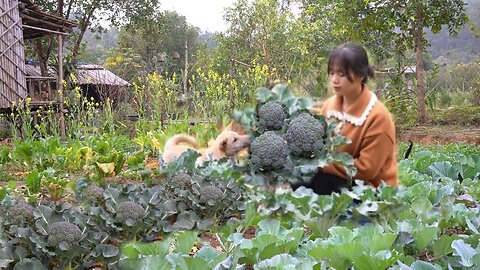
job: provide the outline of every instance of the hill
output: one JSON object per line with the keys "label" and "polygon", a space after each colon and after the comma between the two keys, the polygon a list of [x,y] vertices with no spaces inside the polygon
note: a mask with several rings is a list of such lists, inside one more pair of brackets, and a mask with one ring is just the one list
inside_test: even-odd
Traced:
{"label": "hill", "polygon": [[428,50],[434,60],[441,56],[445,57],[448,61],[455,62],[462,62],[466,63],[479,58],[480,52],[480,38],[479,34],[480,26],[480,6],[480,1],[476,0],[465,0],[466,6],[466,12],[470,20],[459,33],[457,37],[453,37],[449,36],[448,29],[444,28],[441,32],[435,35],[429,31],[426,35],[426,38],[429,42],[431,46]]}

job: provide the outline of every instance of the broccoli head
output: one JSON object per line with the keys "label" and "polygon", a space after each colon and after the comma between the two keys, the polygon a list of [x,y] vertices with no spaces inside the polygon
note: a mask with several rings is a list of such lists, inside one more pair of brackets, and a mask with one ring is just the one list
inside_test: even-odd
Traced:
{"label": "broccoli head", "polygon": [[34,220],[34,216],[33,212],[34,208],[29,204],[23,201],[19,201],[8,209],[7,212],[8,218],[9,216],[9,221],[13,224],[17,224],[28,223],[32,222]]}
{"label": "broccoli head", "polygon": [[123,202],[119,203],[116,209],[116,215],[117,221],[121,223],[125,222],[130,219],[133,223],[140,219],[144,217],[145,211],[143,207],[139,204],[134,202],[127,201],[129,202]]}
{"label": "broccoli head", "polygon": [[180,171],[173,174],[169,174],[167,178],[159,184],[163,189],[171,194],[176,191],[179,190],[191,190],[194,182],[199,181],[198,176],[184,171]]}
{"label": "broccoli head", "polygon": [[277,130],[282,128],[285,120],[286,119],[286,115],[281,104],[278,102],[270,101],[261,106],[258,111],[259,120],[259,124],[260,128],[267,130]]}
{"label": "broccoli head", "polygon": [[287,159],[288,155],[288,149],[287,142],[283,138],[272,131],[267,131],[258,137],[254,139],[250,147],[251,154],[250,156],[250,160],[254,168],[259,169],[265,170],[278,169],[283,168]]}
{"label": "broccoli head", "polygon": [[323,137],[325,132],[325,126],[317,119],[308,113],[302,113],[294,118],[291,122],[285,135],[286,140],[288,144],[289,149],[293,155],[311,157],[314,155],[318,155],[322,152],[324,145],[323,141]]}
{"label": "broccoli head", "polygon": [[62,245],[64,249],[67,244],[67,249],[72,244],[80,240],[82,236],[82,232],[78,226],[74,224],[64,221],[59,222],[55,222],[49,226],[49,233],[47,241],[50,246],[57,246]]}
{"label": "broccoli head", "polygon": [[215,204],[224,197],[224,195],[223,191],[219,188],[215,186],[205,186],[200,189],[200,201],[205,203],[209,202],[209,204]]}
{"label": "broccoli head", "polygon": [[193,180],[192,176],[185,172],[179,172],[173,176],[171,180],[172,180],[173,184],[174,184],[178,187],[186,187],[191,186],[192,178]]}
{"label": "broccoli head", "polygon": [[86,201],[91,202],[100,202],[104,200],[104,195],[103,197],[104,190],[102,187],[95,185],[89,185],[83,192],[84,198]]}

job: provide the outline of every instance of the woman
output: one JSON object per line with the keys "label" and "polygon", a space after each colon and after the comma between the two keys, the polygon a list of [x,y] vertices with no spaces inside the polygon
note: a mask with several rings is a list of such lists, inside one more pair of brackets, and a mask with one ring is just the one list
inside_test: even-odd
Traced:
{"label": "woman", "polygon": [[373,68],[369,66],[367,52],[363,47],[353,44],[346,44],[334,50],[330,55],[328,63],[328,71],[330,83],[336,95],[329,98],[322,106],[321,114],[330,119],[336,119],[341,124],[339,133],[350,139],[351,143],[340,147],[336,150],[346,152],[353,156],[357,172],[351,180],[346,174],[342,166],[331,164],[321,169],[312,179],[309,185],[317,194],[328,194],[339,191],[342,187],[348,188],[352,180],[360,179],[376,187],[384,181],[387,185],[398,186],[395,133],[395,128],[393,120],[387,108],[379,101],[374,93],[370,90],[366,84],[369,77],[374,77]]}

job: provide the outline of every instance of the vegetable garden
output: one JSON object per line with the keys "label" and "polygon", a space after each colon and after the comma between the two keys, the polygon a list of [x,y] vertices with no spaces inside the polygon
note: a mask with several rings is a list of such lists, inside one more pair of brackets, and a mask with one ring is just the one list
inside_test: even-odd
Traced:
{"label": "vegetable garden", "polygon": [[[396,188],[383,185],[376,189],[359,182],[349,191],[322,197],[305,188],[292,191],[287,183],[311,176],[317,168],[331,162],[341,162],[353,175],[352,158],[334,151],[335,146],[349,142],[344,137],[328,135],[336,124],[306,113],[313,103],[309,98],[297,97],[284,85],[277,85],[270,91],[264,88],[256,92],[257,106],[235,112],[232,117],[247,127],[254,138],[265,136],[302,136],[293,132],[297,117],[301,115],[324,125],[326,132],[319,135],[323,145],[312,145],[308,150],[289,144],[281,162],[267,163],[265,155],[255,151],[255,159],[245,157],[235,161],[225,159],[207,162],[201,166],[194,165],[198,154],[189,151],[174,162],[167,164],[158,161],[160,151],[166,139],[173,133],[188,132],[206,140],[217,132],[213,123],[199,124],[193,127],[187,123],[179,122],[137,134],[134,140],[110,131],[60,142],[56,135],[39,139],[15,140],[0,150],[1,185],[0,190],[0,267],[7,269],[400,269],[480,269],[480,203],[480,149],[478,145],[457,144],[445,145],[416,145],[410,158],[399,162],[400,187]],[[260,107],[266,104],[284,108],[283,124],[276,125],[257,119],[265,116]],[[399,160],[407,146],[401,142],[398,148]]]}

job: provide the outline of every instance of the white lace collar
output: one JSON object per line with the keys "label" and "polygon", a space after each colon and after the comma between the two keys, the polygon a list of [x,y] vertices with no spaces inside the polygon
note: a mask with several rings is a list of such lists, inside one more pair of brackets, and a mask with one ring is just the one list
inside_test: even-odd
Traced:
{"label": "white lace collar", "polygon": [[362,126],[370,112],[372,110],[378,99],[376,95],[372,92],[371,94],[372,94],[368,103],[365,109],[361,115],[359,118],[348,113],[343,113],[337,110],[333,109],[329,109],[327,112],[327,117],[329,118],[333,116],[334,117],[342,121],[346,121],[356,126]]}

